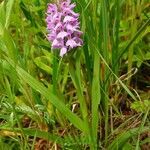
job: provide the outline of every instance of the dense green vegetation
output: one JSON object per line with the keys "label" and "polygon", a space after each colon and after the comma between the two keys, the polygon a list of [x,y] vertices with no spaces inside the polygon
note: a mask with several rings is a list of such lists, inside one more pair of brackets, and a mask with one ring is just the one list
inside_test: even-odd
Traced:
{"label": "dense green vegetation", "polygon": [[46,16],[47,4],[53,1],[48,0],[1,0],[0,3],[0,150],[44,150],[55,149],[78,150],[87,149],[94,150],[98,149],[117,150],[150,149],[149,145],[150,141],[150,89],[150,5],[149,0],[71,0],[77,4],[75,11],[80,13],[81,29],[83,32],[83,46],[71,51],[61,59],[58,50],[51,51],[51,44],[46,37],[47,33],[45,20]]}

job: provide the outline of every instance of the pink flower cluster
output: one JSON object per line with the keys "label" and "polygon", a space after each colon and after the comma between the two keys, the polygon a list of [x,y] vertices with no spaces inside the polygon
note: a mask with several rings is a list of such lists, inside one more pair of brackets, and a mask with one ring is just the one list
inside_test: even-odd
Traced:
{"label": "pink flower cluster", "polygon": [[83,44],[83,42],[80,37],[81,37],[82,33],[79,29],[80,29],[79,24],[80,24],[78,20],[79,16],[79,14],[74,12],[73,9],[76,6],[75,3],[72,3],[71,5],[71,0],[61,0],[61,1],[58,5],[54,4],[48,4],[47,15],[46,21],[47,23],[48,37],[48,39],[51,43],[52,41],[52,49],[60,49],[60,56],[63,57],[63,55],[67,53],[67,51],[68,51]]}

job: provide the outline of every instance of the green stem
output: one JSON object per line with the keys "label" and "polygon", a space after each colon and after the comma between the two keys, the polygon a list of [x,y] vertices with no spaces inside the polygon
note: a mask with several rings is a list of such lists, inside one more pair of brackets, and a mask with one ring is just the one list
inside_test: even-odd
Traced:
{"label": "green stem", "polygon": [[[107,2],[108,1],[104,0],[102,2],[102,23],[103,39],[103,55],[105,60],[109,65],[109,51],[108,47],[109,43],[109,30],[108,25],[109,21],[108,12]],[[109,107],[108,106],[108,100],[106,96],[104,94],[103,102],[104,106],[105,120],[105,145],[107,144],[108,130],[108,111]],[[105,65],[104,70],[104,81],[105,81],[107,77],[109,72],[108,73],[108,69]],[[106,94],[108,93],[108,80],[107,82],[103,84],[103,87]]]}
{"label": "green stem", "polygon": [[98,54],[96,50],[94,54],[94,69],[93,74],[92,89],[92,132],[93,146],[96,150],[97,148],[97,141],[98,135],[97,137],[98,133],[98,129],[99,117],[98,109],[101,97],[100,92],[100,59]]}

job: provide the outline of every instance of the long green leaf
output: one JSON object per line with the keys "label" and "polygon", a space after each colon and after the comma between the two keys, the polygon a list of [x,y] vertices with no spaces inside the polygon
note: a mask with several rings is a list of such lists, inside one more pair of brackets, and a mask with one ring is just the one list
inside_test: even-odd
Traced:
{"label": "long green leaf", "polygon": [[[57,140],[58,144],[61,138],[55,135],[53,135],[45,131],[40,131],[42,130],[37,129],[23,128],[23,131],[25,135],[32,136],[36,136],[36,137],[44,139],[49,141],[56,142]],[[15,134],[18,133],[16,134],[21,134],[22,133],[20,129],[18,128],[14,128],[14,129],[10,128],[1,127],[0,130],[1,128],[0,134],[2,134],[6,132],[7,133],[12,132],[12,136],[14,131],[15,130]]]}
{"label": "long green leaf", "polygon": [[6,17],[5,28],[7,29],[9,25],[10,21],[10,18],[12,10],[13,5],[15,1],[16,0],[10,0],[7,2],[6,9]]}
{"label": "long green leaf", "polygon": [[84,132],[85,128],[84,127],[83,121],[70,110],[67,107],[64,103],[60,100],[43,85],[38,81],[34,78],[28,73],[24,70],[18,66],[15,66],[15,65],[12,60],[7,57],[6,58],[6,59],[16,70],[19,76],[24,82],[28,83],[31,87],[37,91],[42,95],[46,97],[62,114],[63,115],[76,127],[82,131]]}
{"label": "long green leaf", "polygon": [[[109,19],[108,4],[109,4],[108,1],[104,0],[102,0],[102,4],[101,8],[102,14],[102,25],[103,41],[103,47],[102,45],[103,51],[103,56],[106,62],[109,64],[109,47],[108,49],[109,41],[109,29],[108,27],[109,23]],[[104,107],[105,119],[105,144],[107,143],[108,131],[108,112],[109,110],[108,99],[104,94],[104,100],[102,102]],[[108,90],[109,82],[108,84],[109,79],[104,85],[103,83],[103,88],[106,94],[108,95]],[[104,81],[107,77],[109,72],[108,68],[104,66],[103,74],[105,74],[104,77]]]}
{"label": "long green leaf", "polygon": [[[5,21],[6,16],[5,11],[5,7],[4,2],[1,2],[0,5],[0,23],[3,28],[4,28],[5,23],[6,19]],[[0,33],[1,33],[1,32],[0,31]]]}
{"label": "long green leaf", "polygon": [[96,52],[95,50],[94,61],[94,70],[93,74],[92,89],[92,134],[94,142],[93,144],[96,145],[93,147],[97,148],[96,143],[97,145],[98,129],[99,116],[98,109],[101,97],[100,90],[100,77],[99,79],[100,75],[100,60],[99,56]]}

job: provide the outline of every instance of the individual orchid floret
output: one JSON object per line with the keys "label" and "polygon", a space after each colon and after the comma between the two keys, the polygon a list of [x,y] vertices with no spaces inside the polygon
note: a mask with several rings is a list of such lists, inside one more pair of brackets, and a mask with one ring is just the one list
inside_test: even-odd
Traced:
{"label": "individual orchid floret", "polygon": [[74,12],[73,10],[76,5],[77,4],[73,3],[71,5],[71,0],[60,0],[60,3],[56,5],[57,4],[48,4],[46,21],[47,23],[48,36],[47,37],[48,39],[51,43],[52,49],[60,49],[60,56],[63,57],[66,53],[72,49],[83,45],[83,41],[82,41],[81,37],[83,33],[80,30],[79,24],[80,25],[78,18],[79,20],[79,14]]}

